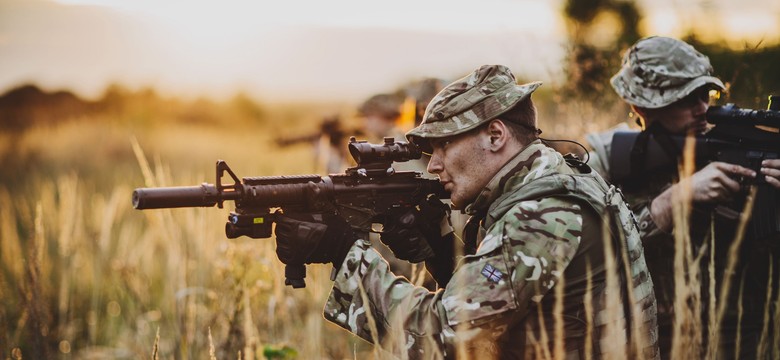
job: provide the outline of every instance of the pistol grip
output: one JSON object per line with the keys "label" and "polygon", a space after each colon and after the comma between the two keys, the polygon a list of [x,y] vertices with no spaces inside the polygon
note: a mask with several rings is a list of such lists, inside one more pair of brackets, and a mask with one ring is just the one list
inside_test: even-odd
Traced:
{"label": "pistol grip", "polygon": [[285,285],[291,286],[296,289],[305,287],[305,282],[306,270],[305,265],[285,265]]}

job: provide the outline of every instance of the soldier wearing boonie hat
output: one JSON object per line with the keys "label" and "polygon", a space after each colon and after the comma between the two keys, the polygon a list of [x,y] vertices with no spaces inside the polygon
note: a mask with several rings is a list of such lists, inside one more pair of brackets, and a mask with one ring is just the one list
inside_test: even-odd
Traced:
{"label": "soldier wearing boonie hat", "polygon": [[[350,245],[345,258],[335,273],[334,286],[324,308],[325,318],[398,356],[412,358],[460,358],[534,359],[552,355],[569,359],[622,357],[640,354],[651,360],[657,357],[654,292],[644,261],[638,232],[623,198],[585,165],[569,161],[539,140],[530,95],[540,84],[518,85],[508,67],[488,64],[444,88],[429,105],[422,123],[406,135],[432,150],[428,168],[450,192],[453,203],[459,202],[472,217],[464,232],[466,245],[458,252],[453,236],[440,235],[439,223],[423,216],[408,221],[385,219],[382,239],[398,258],[416,258],[423,253],[427,270],[436,273],[436,265],[457,262],[457,266],[448,268],[438,292],[431,292],[393,274],[381,255],[367,241],[344,235],[341,242],[328,237],[327,243]],[[619,258],[619,273],[636,274],[628,282],[605,268],[604,237],[613,239],[615,251],[627,250]],[[308,224],[297,229],[321,229],[322,237],[343,233],[336,223]],[[286,243],[312,231],[277,232],[277,244]],[[609,276],[618,283],[620,294],[607,293]],[[610,217],[615,233],[604,227],[602,216]],[[560,324],[564,333],[554,331]],[[388,241],[387,234],[399,241]],[[455,259],[453,253],[466,255]]]}
{"label": "soldier wearing boonie hat", "polygon": [[[415,141],[429,149],[426,141],[421,139],[440,138],[460,134],[476,128],[481,125],[502,115],[530,96],[542,83],[534,82],[518,85],[514,76],[508,68],[500,65],[495,66],[482,66],[468,76],[461,79],[447,86],[434,97],[427,107],[421,124],[407,133],[407,137],[411,141]],[[523,124],[533,131],[537,131],[534,124]]]}
{"label": "soldier wearing boonie hat", "polygon": [[640,40],[625,53],[620,71],[611,78],[611,83],[616,92],[628,103],[643,108],[653,109],[664,107],[684,98],[696,90],[705,85],[717,90],[725,90],[725,85],[716,77],[712,76],[713,70],[708,57],[702,54],[689,44],[673,38],[653,36]]}
{"label": "soldier wearing boonie hat", "polygon": [[[641,172],[625,184],[619,184],[635,214],[645,248],[647,264],[653,277],[658,304],[659,343],[662,358],[687,357],[707,347],[690,348],[688,343],[679,343],[682,353],[671,354],[673,341],[685,341],[689,338],[674,336],[675,313],[675,232],[687,231],[695,247],[699,248],[712,237],[717,243],[709,247],[703,259],[710,259],[710,250],[714,249],[715,264],[702,261],[698,270],[704,280],[709,278],[710,266],[714,266],[715,285],[721,286],[726,265],[725,254],[733,238],[736,221],[711,210],[740,196],[741,187],[735,179],[755,177],[751,170],[737,165],[714,161],[690,175],[690,186],[682,189],[676,167],[667,171]],[[621,69],[610,79],[615,92],[628,103],[642,128],[634,144],[648,143],[651,138],[669,154],[679,154],[681,150],[674,145],[670,136],[699,135],[707,130],[706,115],[711,90],[725,91],[724,83],[714,75],[709,58],[681,40],[665,37],[654,36],[640,39],[624,53]],[[767,281],[759,280],[759,274],[751,274],[746,267],[752,267],[762,274],[769,273],[768,266],[760,263],[768,256],[756,247],[757,241],[746,240],[740,250],[741,257],[734,274],[746,274],[742,295],[738,294],[740,285],[733,285],[726,299],[718,297],[717,302],[726,302],[726,312],[720,324],[718,357],[732,358],[736,347],[741,348],[741,358],[757,358],[756,350],[762,333],[764,301],[767,291]],[[630,154],[631,166],[638,168],[646,153],[639,144],[628,149],[614,147],[612,140],[615,129],[599,134],[589,134],[587,138],[592,147],[589,165],[609,180],[611,171],[628,169],[610,169],[610,158],[615,154]],[[675,224],[673,205],[682,193],[691,194],[690,206],[696,210],[684,224]],[[762,171],[775,187],[780,188],[780,160],[766,160]],[[701,309],[707,309],[710,291],[706,280],[701,282]],[[702,337],[707,340],[711,323],[704,322]],[[738,296],[745,304],[742,315],[736,310]],[[735,344],[740,337],[742,344]],[[735,332],[741,327],[741,335]]]}
{"label": "soldier wearing boonie hat", "polygon": [[[404,324],[405,342],[400,348],[407,349],[409,357],[424,358],[439,352],[448,358],[461,355],[494,358],[537,358],[552,351],[553,342],[540,344],[539,339],[556,337],[550,332],[557,316],[565,318],[565,357],[573,359],[623,354],[626,345],[608,337],[617,333],[627,338],[626,324],[617,319],[632,318],[634,332],[628,344],[651,360],[658,353],[655,341],[655,302],[651,282],[645,267],[637,229],[629,219],[630,213],[623,200],[600,177],[585,166],[571,166],[563,156],[540,141],[531,95],[542,83],[518,84],[510,69],[500,65],[485,65],[442,89],[429,104],[421,124],[407,133],[407,137],[431,153],[428,171],[437,175],[457,205],[473,216],[464,233],[466,255],[452,271],[444,290],[435,294],[425,292],[394,276],[379,264],[381,259],[364,244],[353,248],[335,281],[334,292],[326,306],[325,317],[369,340],[375,339],[364,318],[368,312],[375,318],[389,320],[377,322],[378,334],[392,334],[395,330],[384,328],[388,324]],[[628,284],[620,280],[622,291],[633,289],[635,303],[618,306],[619,314],[607,313],[602,214],[613,216],[629,246],[627,267],[635,274],[642,274]],[[565,303],[563,315],[553,310],[558,290],[553,290],[560,279]],[[446,244],[436,237],[425,239],[435,253]],[[398,255],[409,248],[386,243]],[[584,309],[586,292],[594,301],[591,309]],[[594,314],[594,321],[583,318],[587,312]],[[360,289],[366,289],[367,303],[360,294]],[[466,349],[467,354],[453,353],[457,348]]]}

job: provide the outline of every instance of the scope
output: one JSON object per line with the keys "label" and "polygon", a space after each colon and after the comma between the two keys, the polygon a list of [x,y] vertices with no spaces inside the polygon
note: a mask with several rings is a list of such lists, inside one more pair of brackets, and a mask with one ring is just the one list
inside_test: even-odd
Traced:
{"label": "scope", "polygon": [[761,125],[776,128],[780,128],[780,99],[776,96],[770,96],[768,110],[762,110],[744,109],[740,108],[734,104],[730,103],[723,106],[711,106],[706,112],[707,121],[712,124],[721,124],[719,123],[738,125]]}
{"label": "scope", "polygon": [[396,141],[391,137],[384,137],[384,144],[372,144],[365,141],[357,141],[355,137],[351,137],[348,147],[350,154],[359,166],[375,164],[389,164],[393,162],[402,162],[415,159],[420,159],[423,153],[416,144],[400,141]]}

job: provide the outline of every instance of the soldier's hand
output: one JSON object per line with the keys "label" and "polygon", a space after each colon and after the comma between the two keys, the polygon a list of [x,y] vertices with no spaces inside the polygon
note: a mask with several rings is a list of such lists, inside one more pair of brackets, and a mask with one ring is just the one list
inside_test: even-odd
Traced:
{"label": "soldier's hand", "polygon": [[[425,220],[420,212],[417,208],[401,208],[388,213],[383,224],[383,231],[380,236],[380,240],[391,249],[396,258],[414,263],[418,263],[435,256],[434,252],[430,245],[429,241],[435,242],[435,237],[441,235],[439,231],[437,235],[434,228]],[[434,239],[429,240],[429,236]]]}
{"label": "soldier's hand", "polygon": [[449,226],[449,207],[441,202],[436,196],[431,195],[413,207],[397,209],[386,214],[383,224],[384,228],[380,237],[381,241],[389,247],[397,258],[415,263],[421,262],[434,256],[435,252],[433,248],[439,245],[442,235],[452,231]]}
{"label": "soldier's hand", "polygon": [[776,188],[780,190],[780,159],[770,159],[762,161],[762,165],[761,172],[765,177],[767,183]]}
{"label": "soldier's hand", "polygon": [[312,263],[332,263],[334,267],[339,268],[352,245],[357,239],[348,223],[338,215],[325,214],[286,213],[277,215],[275,231],[277,246],[276,252],[280,261],[286,264],[298,265]]}
{"label": "soldier's hand", "polygon": [[693,197],[692,199],[694,203],[721,203],[731,200],[733,196],[739,193],[741,189],[740,178],[754,178],[757,174],[752,170],[738,165],[721,162],[713,162],[692,175],[691,182],[691,188],[693,192]]}
{"label": "soldier's hand", "polygon": [[449,222],[449,206],[445,205],[437,197],[433,196],[425,199],[416,207],[394,212],[388,215],[384,224],[384,230],[380,238],[393,252],[397,258],[412,262],[418,262],[425,261],[426,268],[440,287],[444,287],[452,276],[455,261],[454,256],[455,237]]}

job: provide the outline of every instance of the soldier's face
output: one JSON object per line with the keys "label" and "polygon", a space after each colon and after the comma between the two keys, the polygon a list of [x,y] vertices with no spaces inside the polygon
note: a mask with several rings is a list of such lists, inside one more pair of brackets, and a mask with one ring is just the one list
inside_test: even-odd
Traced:
{"label": "soldier's face", "polygon": [[697,134],[701,134],[707,129],[706,112],[709,106],[710,98],[710,93],[709,88],[705,86],[698,89],[686,97],[665,107],[657,109],[646,109],[645,117],[649,122],[656,121],[660,123],[666,130],[673,134],[684,135],[688,133]]}
{"label": "soldier's face", "polygon": [[476,199],[480,192],[492,177],[494,172],[491,166],[492,163],[489,158],[489,150],[484,143],[487,136],[480,130],[441,139],[432,139],[430,143],[433,151],[428,166],[428,172],[438,175],[440,181],[446,190],[450,192],[453,205],[456,209],[462,209]]}
{"label": "soldier's face", "polygon": [[389,119],[375,114],[371,114],[364,117],[364,124],[366,132],[373,136],[379,137],[386,136],[391,136],[390,134],[391,130],[394,126],[394,119]]}

